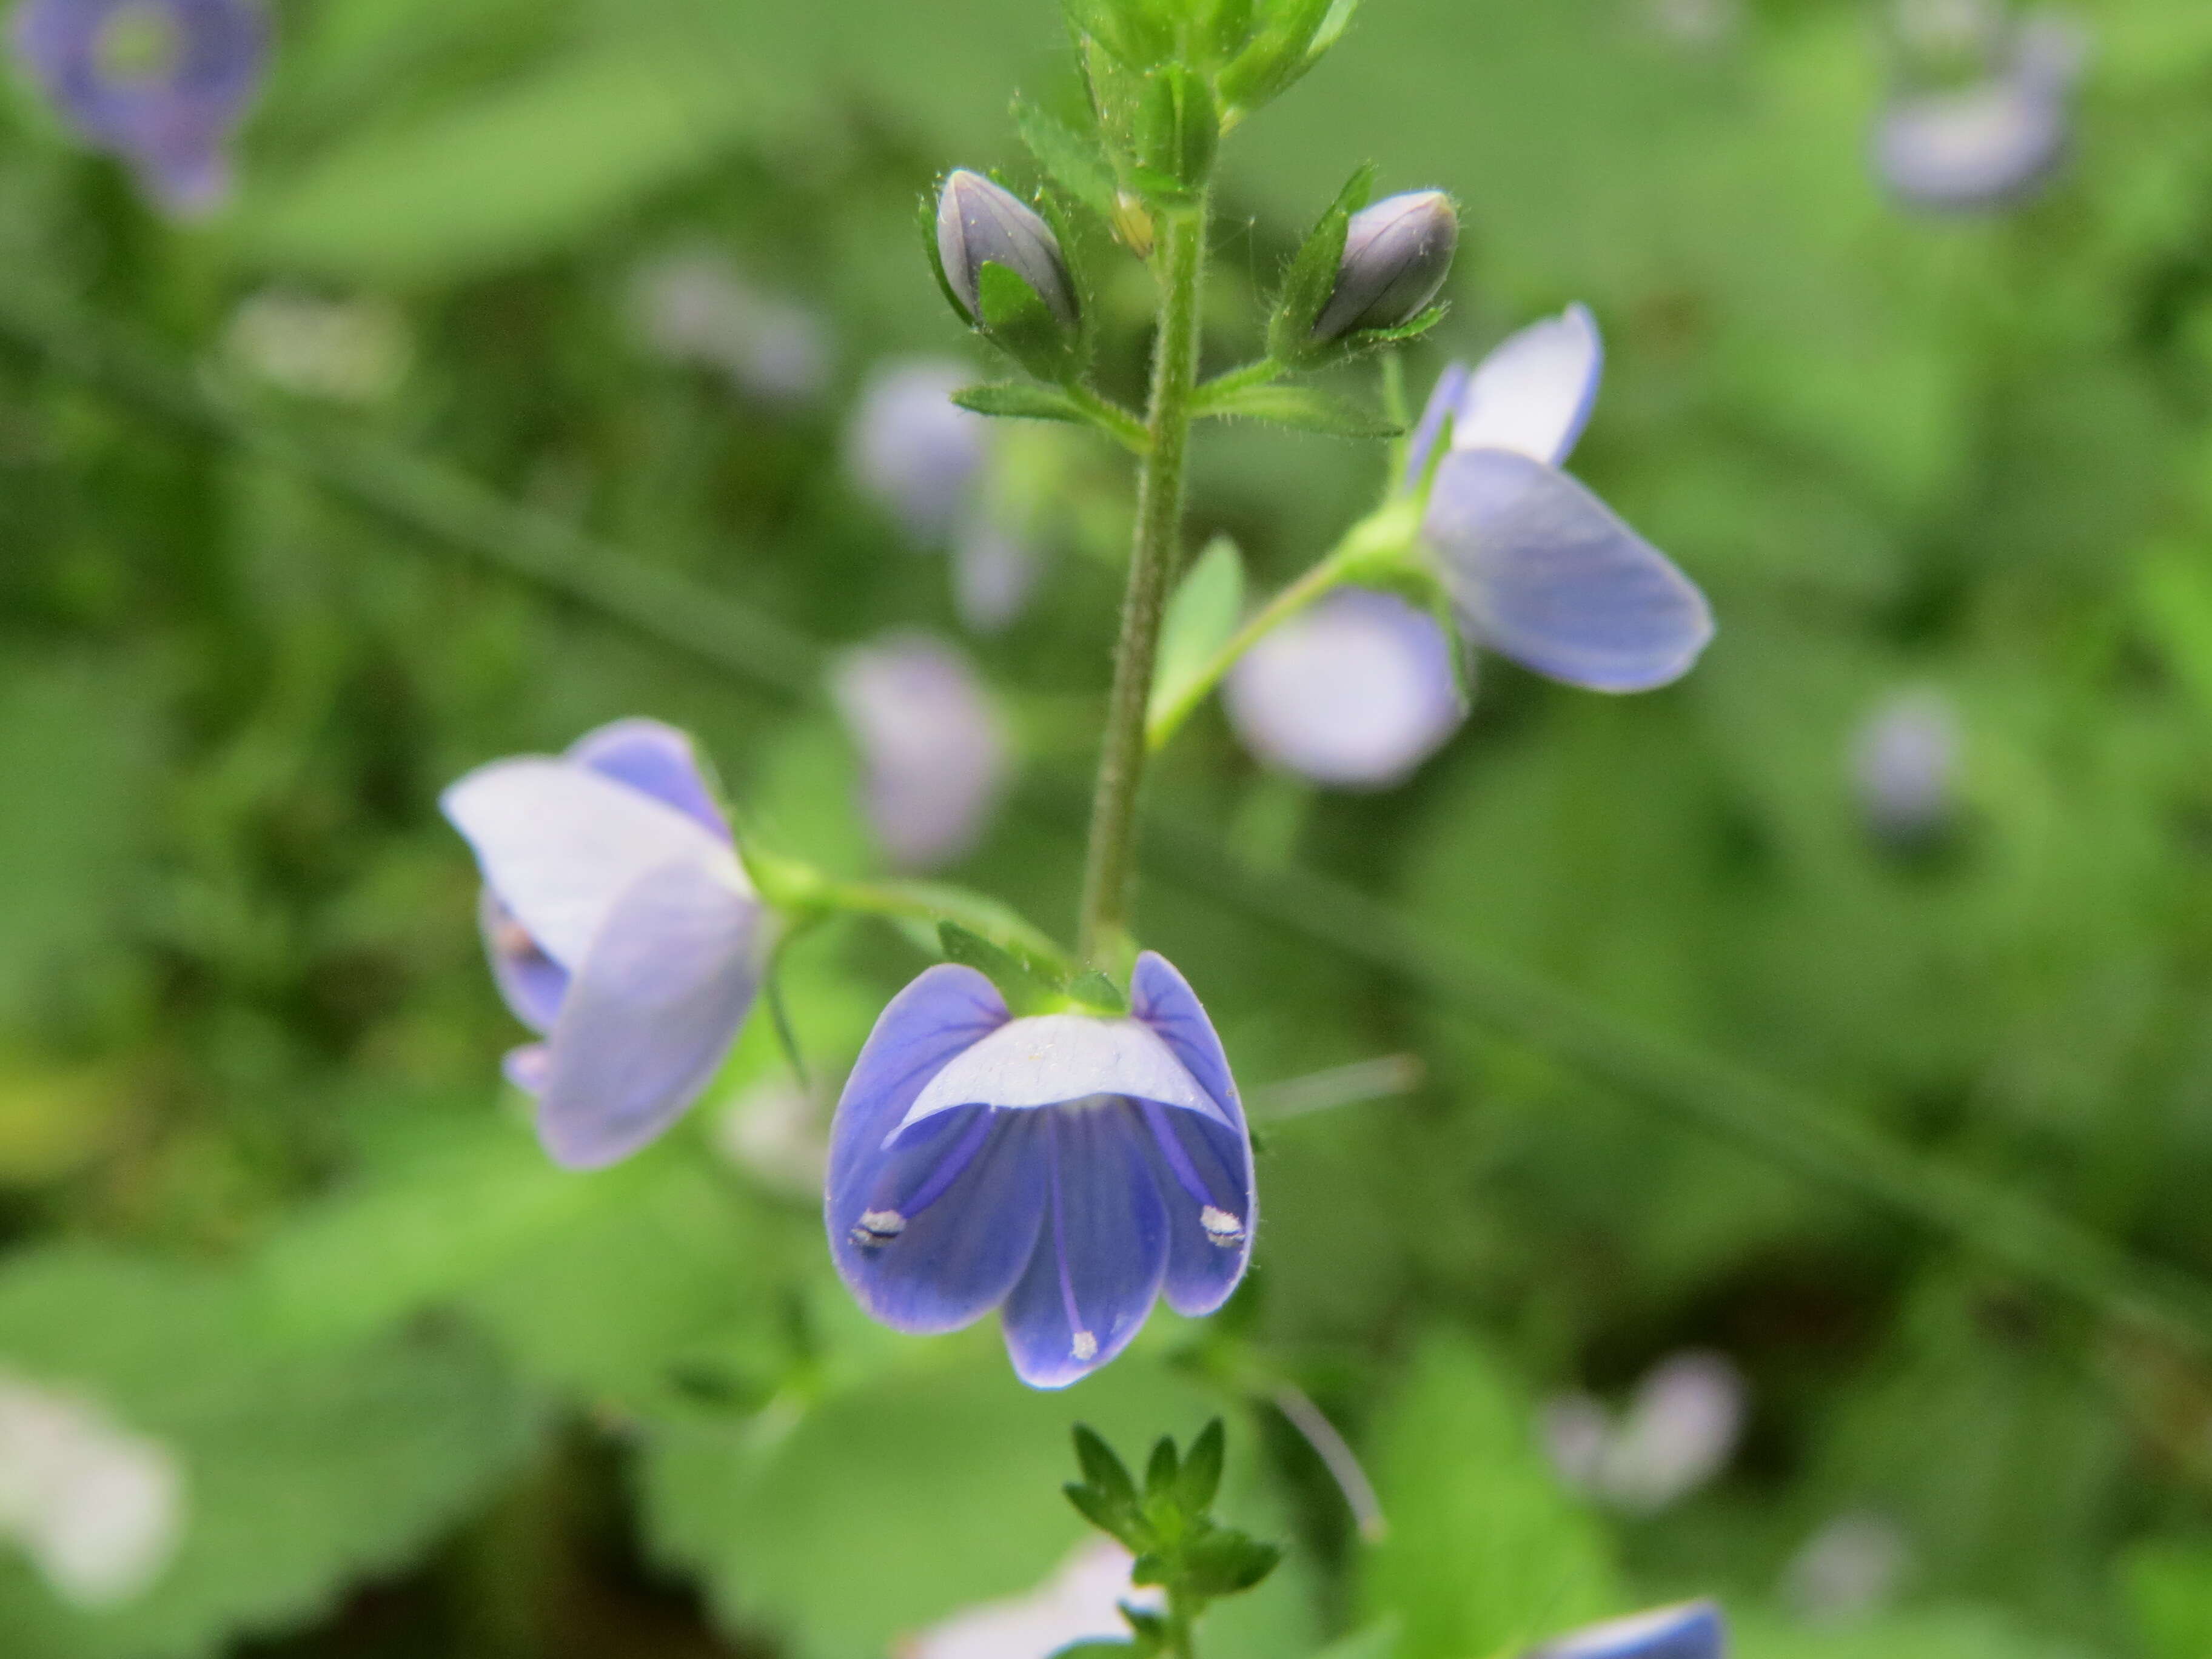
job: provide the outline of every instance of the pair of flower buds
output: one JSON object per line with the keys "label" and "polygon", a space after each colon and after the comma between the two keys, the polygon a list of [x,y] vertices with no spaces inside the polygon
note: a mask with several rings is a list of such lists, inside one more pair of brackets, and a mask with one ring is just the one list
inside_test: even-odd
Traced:
{"label": "pair of flower buds", "polygon": [[[1310,343],[1322,346],[1367,331],[1396,329],[1420,315],[1435,300],[1449,275],[1457,241],[1457,216],[1452,198],[1439,190],[1395,194],[1351,216],[1334,285],[1310,329]],[[968,322],[987,327],[992,309],[984,295],[986,266],[997,265],[1021,281],[1060,329],[1072,334],[1080,325],[1080,302],[1058,238],[1045,219],[1006,189],[975,172],[963,169],[948,175],[938,197],[935,231],[938,258],[948,288]]]}

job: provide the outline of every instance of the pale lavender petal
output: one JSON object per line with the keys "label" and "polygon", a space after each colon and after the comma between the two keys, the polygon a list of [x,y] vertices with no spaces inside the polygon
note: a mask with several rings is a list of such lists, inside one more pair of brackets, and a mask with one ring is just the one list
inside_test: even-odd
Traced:
{"label": "pale lavender petal", "polygon": [[1593,690],[1626,692],[1663,685],[1686,672],[1713,635],[1712,615],[1701,592],[1677,568],[1575,480],[1540,462],[1499,449],[1454,453],[1440,467],[1424,528],[1456,609],[1474,638],[1540,673]]}
{"label": "pale lavender petal", "polygon": [[1139,1331],[1161,1287],[1169,1255],[1166,1216],[1139,1140],[1144,1132],[1134,1109],[1125,1103],[1103,1101],[1076,1109],[1040,1114],[1049,1205],[1027,1267],[1006,1301],[1003,1316],[1006,1342],[1017,1374],[1033,1388],[1056,1389],[1071,1384],[1116,1357]]}
{"label": "pale lavender petal", "polygon": [[566,751],[569,760],[645,793],[685,814],[726,843],[732,841],[731,831],[707,781],[690,737],[676,728],[653,720],[634,717],[609,724],[586,734]]}
{"label": "pale lavender petal", "polygon": [[1589,1626],[1537,1649],[1529,1659],[1722,1659],[1727,1647],[1724,1620],[1717,1605],[1707,1599],[1662,1607]]}
{"label": "pale lavender petal", "polygon": [[1001,996],[986,976],[964,964],[939,963],[917,976],[884,1008],[849,1074],[833,1119],[825,1208],[833,1240],[842,1234],[836,1218],[860,1196],[856,1187],[871,1177],[885,1143],[925,1086],[956,1056],[1008,1022],[1011,1016]]}
{"label": "pale lavender petal", "polygon": [[911,539],[926,545],[939,543],[951,533],[969,501],[987,455],[988,421],[951,403],[950,394],[978,378],[971,368],[953,360],[913,357],[887,362],[869,375],[846,440],[848,467],[857,487],[903,526]]}
{"label": "pale lavender petal", "polygon": [[267,57],[267,19],[257,0],[29,0],[16,11],[11,28],[16,52],[64,116],[88,141],[125,157],[160,204],[177,212],[201,211],[217,204],[228,189],[228,166],[222,149],[260,83]]}
{"label": "pale lavender petal", "polygon": [[550,1041],[550,1061],[538,1115],[539,1137],[556,1162],[572,1168],[596,1168],[626,1156],[660,1133],[690,1104],[719,1068],[749,1012],[761,977],[762,907],[694,861],[677,861],[649,872],[621,893],[580,964]]}
{"label": "pale lavender petal", "polygon": [[877,838],[892,862],[903,868],[928,869],[953,861],[974,849],[997,805],[1006,779],[1010,753],[1004,726],[987,692],[960,653],[924,635],[898,634],[843,653],[833,669],[830,692],[862,756],[865,807]]}
{"label": "pale lavender petal", "polygon": [[1132,1014],[1157,1034],[1221,1109],[1218,1118],[1141,1105],[1150,1140],[1147,1149],[1170,1222],[1170,1253],[1164,1288],[1170,1305],[1187,1316],[1209,1314],[1227,1299],[1248,1267],[1257,1222],[1256,1194],[1250,1142],[1238,1094],[1220,1041],[1196,995],[1181,973],[1155,951],[1140,953],[1132,976]]}
{"label": "pale lavender petal", "polygon": [[1717,1353],[1694,1352],[1670,1356],[1644,1378],[1602,1457],[1600,1474],[1603,1493],[1625,1509],[1654,1514],[1705,1485],[1724,1467],[1741,1432],[1747,1404],[1744,1378],[1730,1361]]}
{"label": "pale lavender petal", "polygon": [[755,288],[724,255],[708,246],[674,251],[638,269],[632,279],[631,303],[635,322],[647,344],[665,360],[719,369],[742,392],[775,402],[811,402],[826,387],[833,356],[824,323],[814,312]]}
{"label": "pale lavender petal", "polygon": [[570,974],[545,953],[489,886],[480,893],[479,923],[496,988],[515,1018],[542,1036],[550,1031],[569,985]]}
{"label": "pale lavender petal", "polygon": [[2056,170],[2066,153],[2071,124],[2065,96],[2036,82],[2016,77],[1962,88],[1917,93],[1898,98],[1883,112],[1875,133],[1874,158],[1878,174],[1897,198],[1911,205],[1934,210],[1964,210],[2006,204],[2033,191]]}
{"label": "pale lavender petal", "polygon": [[1850,769],[1860,806],[1875,834],[1901,844],[1922,842],[1937,836],[1952,823],[1958,808],[1958,781],[1962,739],[1956,706],[1940,690],[1919,689],[1894,693],[1875,709],[1854,738]]}
{"label": "pale lavender petal", "polygon": [[1440,374],[1409,442],[1405,484],[1408,489],[1419,485],[1447,419],[1455,417],[1466,392],[1471,373],[1465,362],[1453,362]]}
{"label": "pale lavender petal", "polygon": [[870,1157],[866,1152],[832,1180],[825,1218],[836,1266],[856,1298],[877,1320],[909,1334],[935,1334],[963,1327],[1004,1301],[1033,1254],[1047,1203],[1043,1115],[995,1112],[988,1107],[969,1107],[938,1115]]}
{"label": "pale lavender petal", "polygon": [[441,806],[474,848],[487,882],[549,957],[574,973],[617,897],[647,872],[677,861],[698,866],[741,896],[751,889],[731,848],[694,819],[645,794],[576,764],[547,758],[525,757],[494,763],[465,776],[444,793]]}
{"label": "pale lavender petal", "polygon": [[1245,746],[1262,758],[1326,786],[1376,789],[1399,784],[1456,731],[1467,714],[1452,662],[1452,642],[1433,617],[1390,594],[1342,587],[1261,637],[1234,665],[1224,688],[1224,708]]}
{"label": "pale lavender petal", "polygon": [[534,1097],[543,1095],[550,1076],[551,1055],[549,1045],[540,1042],[519,1046],[509,1050],[502,1056],[501,1070],[507,1081],[520,1090]]}
{"label": "pale lavender petal", "polygon": [[1595,319],[1586,307],[1576,303],[1559,317],[1528,326],[1502,343],[1475,369],[1457,406],[1451,441],[1455,451],[1488,449],[1506,451],[1555,466],[1564,464],[1580,436],[1595,400],[1602,373],[1603,347]]}
{"label": "pale lavender petal", "polygon": [[1013,1020],[982,1037],[945,1065],[915,1098],[897,1127],[902,1131],[938,1113],[975,1103],[1015,1110],[1056,1106],[1101,1094],[1128,1096],[1226,1121],[1226,1112],[1196,1081],[1159,1035],[1143,1022],[1068,1013],[1032,1016]]}

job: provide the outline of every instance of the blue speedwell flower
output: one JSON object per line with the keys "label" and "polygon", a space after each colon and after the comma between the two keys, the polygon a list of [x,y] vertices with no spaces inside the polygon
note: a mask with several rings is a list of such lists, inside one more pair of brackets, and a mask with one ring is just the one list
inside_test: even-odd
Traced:
{"label": "blue speedwell flower", "polygon": [[1230,1296],[1248,1264],[1255,1217],[1249,1133],[1222,1047],[1195,994],[1165,959],[1147,951],[1136,962],[1128,1018],[1054,1013],[1014,1018],[988,978],[968,967],[943,963],[926,970],[884,1009],[853,1070],[835,1117],[824,1208],[830,1247],[841,1273],[863,1306],[881,1322],[910,1334],[946,1333],[999,1308],[1014,1370],[1034,1388],[1066,1387],[1111,1360],[1135,1337],[1158,1295],[1186,1316],[1210,1314]]}
{"label": "blue speedwell flower", "polygon": [[495,977],[513,1012],[545,1039],[507,1055],[508,1077],[539,1098],[538,1133],[550,1157],[568,1168],[597,1168],[629,1155],[662,1133],[698,1097],[720,1066],[750,1008],[761,978],[764,915],[685,736],[657,722],[633,719],[589,732],[562,757],[521,757],[480,767],[445,791],[442,810],[473,847],[485,877],[481,921]]}
{"label": "blue speedwell flower", "polygon": [[232,180],[226,145],[258,87],[267,58],[267,21],[259,0],[27,0],[12,20],[15,52],[64,116],[91,143],[122,156],[157,205],[180,217],[209,211],[227,198]]}
{"label": "blue speedwell flower", "polygon": [[2003,207],[2031,194],[2046,182],[2063,161],[2071,137],[2073,94],[2087,52],[2080,27],[2063,16],[2045,13],[2000,30],[1991,46],[1992,64],[1987,73],[1966,83],[1901,92],[1890,100],[1875,125],[1872,148],[1875,170],[1895,198],[1909,206],[1937,211],[1968,211]]}
{"label": "blue speedwell flower", "polygon": [[1243,743],[1261,758],[1330,787],[1376,790],[1400,783],[1457,730],[1467,713],[1447,632],[1434,617],[1394,595],[1345,586],[1261,637],[1235,665],[1224,688],[1226,713]]}
{"label": "blue speedwell flower", "polygon": [[1470,638],[1544,675],[1588,689],[1623,693],[1662,686],[1687,672],[1713,634],[1711,613],[1698,588],[1583,486],[1560,470],[1589,416],[1601,374],[1602,349],[1593,316],[1581,305],[1510,337],[1472,371],[1455,362],[1441,376],[1412,441],[1408,484],[1425,475],[1448,420],[1450,449],[1437,465],[1422,529],[1455,611]]}
{"label": "blue speedwell flower", "polygon": [[1723,1659],[1727,1646],[1725,1622],[1718,1606],[1708,1599],[1661,1607],[1585,1627],[1536,1649],[1528,1659]]}

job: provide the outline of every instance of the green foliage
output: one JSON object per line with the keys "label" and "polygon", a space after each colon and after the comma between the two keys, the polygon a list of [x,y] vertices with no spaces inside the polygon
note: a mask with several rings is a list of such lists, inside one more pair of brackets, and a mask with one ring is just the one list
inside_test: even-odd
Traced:
{"label": "green foliage", "polygon": [[1244,585],[1242,557],[1235,544],[1224,536],[1212,540],[1187,571],[1170,599],[1158,647],[1147,719],[1157,729],[1164,719],[1173,719],[1200,684],[1209,664],[1231,639],[1242,619]]}
{"label": "green foliage", "polygon": [[1621,1609],[1611,1549],[1595,1520],[1563,1491],[1534,1441],[1531,1406],[1493,1356],[1463,1339],[1437,1335],[1419,1350],[1379,1428],[1374,1455],[1374,1480],[1392,1531],[1365,1564],[1360,1598],[1368,1614],[1399,1620],[1401,1659],[1446,1659],[1446,1656],[1518,1650],[1543,1637]]}

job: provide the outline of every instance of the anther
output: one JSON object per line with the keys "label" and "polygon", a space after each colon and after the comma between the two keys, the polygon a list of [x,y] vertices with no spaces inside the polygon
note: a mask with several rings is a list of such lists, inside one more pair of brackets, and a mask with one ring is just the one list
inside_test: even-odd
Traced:
{"label": "anther", "polygon": [[1073,1334],[1072,1350],[1073,1358],[1079,1362],[1088,1363],[1096,1358],[1098,1352],[1098,1342],[1094,1334],[1087,1330],[1078,1330]]}
{"label": "anther", "polygon": [[1228,1248],[1241,1243],[1245,1234],[1244,1225],[1237,1217],[1214,1206],[1208,1205],[1202,1207],[1200,1217],[1200,1224],[1210,1243],[1218,1247]]}
{"label": "anther", "polygon": [[907,1224],[906,1218],[895,1210],[875,1210],[864,1212],[849,1234],[852,1243],[863,1248],[879,1248],[894,1241],[903,1232]]}

